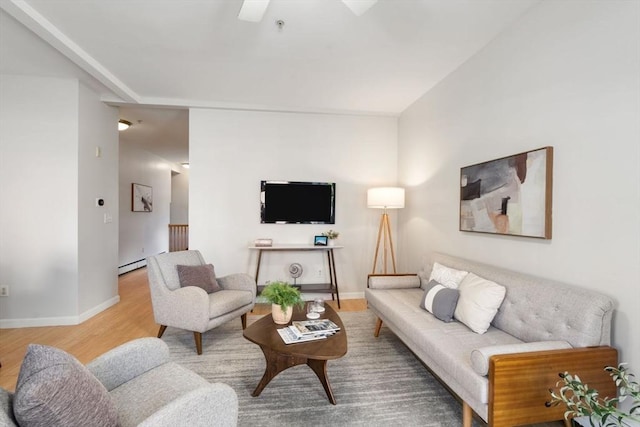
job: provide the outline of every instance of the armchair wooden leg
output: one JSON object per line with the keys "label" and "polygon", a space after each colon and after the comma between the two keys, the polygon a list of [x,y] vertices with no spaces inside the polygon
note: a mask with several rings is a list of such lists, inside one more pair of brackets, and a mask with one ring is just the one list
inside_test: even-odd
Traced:
{"label": "armchair wooden leg", "polygon": [[165,331],[167,327],[166,325],[160,325],[159,331],[157,337],[160,338],[161,338]]}
{"label": "armchair wooden leg", "polygon": [[247,323],[247,313],[246,313],[242,315],[241,316],[242,328],[243,330],[246,329]]}
{"label": "armchair wooden leg", "polygon": [[376,324],[374,332],[374,337],[378,337],[382,326],[383,322],[380,318],[377,318]]}
{"label": "armchair wooden leg", "polygon": [[202,334],[199,332],[194,332],[194,337],[196,345],[197,353],[198,355],[202,355]]}

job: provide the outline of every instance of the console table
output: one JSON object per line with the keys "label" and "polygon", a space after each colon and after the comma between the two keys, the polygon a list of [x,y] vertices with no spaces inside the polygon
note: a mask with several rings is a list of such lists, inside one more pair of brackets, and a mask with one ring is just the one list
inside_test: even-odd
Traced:
{"label": "console table", "polygon": [[[332,300],[337,300],[338,308],[340,308],[340,303],[337,279],[335,265],[334,250],[343,248],[343,246],[319,246],[299,244],[300,245],[287,245],[261,246],[250,246],[249,249],[257,251],[257,260],[255,278],[257,285],[259,276],[262,257],[264,252],[284,251],[305,251],[326,252],[327,256],[329,277],[329,283],[317,283],[301,284],[297,286],[308,288],[309,292],[327,293],[331,293]],[[258,287],[258,294],[260,291],[262,287]]]}

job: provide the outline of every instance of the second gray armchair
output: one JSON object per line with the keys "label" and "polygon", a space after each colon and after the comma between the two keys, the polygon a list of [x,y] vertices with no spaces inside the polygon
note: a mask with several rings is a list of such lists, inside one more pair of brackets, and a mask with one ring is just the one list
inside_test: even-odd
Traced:
{"label": "second gray armchair", "polygon": [[157,255],[147,258],[147,269],[154,316],[155,320],[160,326],[158,338],[162,336],[165,330],[169,326],[192,331],[195,339],[197,353],[202,355],[202,333],[212,329],[236,317],[241,317],[243,330],[246,326],[246,313],[252,310],[255,304],[256,294],[256,283],[251,276],[241,273],[216,278],[217,282],[221,289],[217,292],[207,293],[204,289],[194,286],[181,287],[177,265],[197,266],[206,264],[200,252],[196,250],[188,250]]}

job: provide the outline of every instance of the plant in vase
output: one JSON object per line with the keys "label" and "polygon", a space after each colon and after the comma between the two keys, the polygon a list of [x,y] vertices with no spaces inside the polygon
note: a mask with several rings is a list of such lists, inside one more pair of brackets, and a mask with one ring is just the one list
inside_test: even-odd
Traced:
{"label": "plant in vase", "polygon": [[333,230],[329,230],[327,231],[322,233],[322,236],[324,236],[328,238],[331,245],[333,245],[336,238],[337,239],[339,236],[339,232]]}
{"label": "plant in vase", "polygon": [[[620,427],[640,426],[640,384],[632,380],[634,375],[627,370],[623,362],[617,368],[613,367],[603,368],[609,373],[619,390],[619,396],[614,398],[600,397],[598,391],[583,383],[577,375],[572,375],[567,372],[560,374],[561,379],[557,384],[558,390],[550,390],[552,399],[547,405],[552,406],[560,404],[566,405],[565,419],[577,417],[588,417],[591,426]],[[626,400],[631,397],[631,407],[627,413],[619,408],[617,404]]]}
{"label": "plant in vase", "polygon": [[304,302],[298,289],[285,282],[278,281],[269,283],[262,291],[260,296],[263,297],[272,304],[272,316],[275,324],[287,324],[291,319],[293,312],[293,307],[297,305],[300,307],[304,306]]}

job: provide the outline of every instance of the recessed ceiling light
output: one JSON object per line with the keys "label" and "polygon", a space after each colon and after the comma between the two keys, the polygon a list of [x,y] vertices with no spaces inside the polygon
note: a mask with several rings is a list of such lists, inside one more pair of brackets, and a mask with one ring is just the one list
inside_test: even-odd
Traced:
{"label": "recessed ceiling light", "polygon": [[132,123],[126,120],[122,119],[120,119],[118,123],[118,130],[121,131],[127,130],[132,124]]}
{"label": "recessed ceiling light", "polygon": [[190,166],[188,162],[183,162],[185,163],[181,163],[182,167],[187,168],[185,169],[189,169]]}

